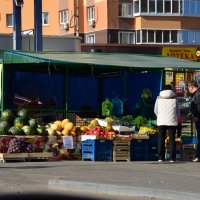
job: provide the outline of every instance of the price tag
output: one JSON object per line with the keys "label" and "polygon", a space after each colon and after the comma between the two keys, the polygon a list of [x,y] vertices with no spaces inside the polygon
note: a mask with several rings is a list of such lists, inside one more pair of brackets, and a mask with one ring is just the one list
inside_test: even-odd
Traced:
{"label": "price tag", "polygon": [[73,137],[71,136],[63,136],[63,145],[65,149],[74,149],[73,141]]}

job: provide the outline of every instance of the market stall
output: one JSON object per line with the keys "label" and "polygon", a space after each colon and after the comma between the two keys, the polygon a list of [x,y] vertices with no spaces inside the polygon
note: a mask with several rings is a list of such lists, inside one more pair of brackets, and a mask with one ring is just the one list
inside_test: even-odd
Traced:
{"label": "market stall", "polygon": [[[3,63],[2,67],[1,106],[2,111],[9,109],[16,112],[21,108],[25,108],[29,110],[37,120],[46,124],[67,118],[76,126],[83,125],[95,118],[106,119],[102,114],[102,102],[108,99],[112,100],[113,98],[118,97],[129,106],[129,114],[135,118],[134,113],[134,105],[138,99],[144,87],[150,88],[155,99],[165,79],[165,68],[172,71],[187,70],[195,70],[200,68],[199,63],[169,57],[137,54],[120,54],[98,53],[80,53],[46,52],[34,53],[36,52],[6,51],[2,52]],[[129,130],[130,145],[132,137],[139,137],[136,131],[134,135]],[[152,146],[144,144],[147,152],[154,147],[152,142]],[[145,153],[145,159],[148,157]],[[119,136],[122,138],[126,136]],[[119,132],[119,130],[114,131]]]}

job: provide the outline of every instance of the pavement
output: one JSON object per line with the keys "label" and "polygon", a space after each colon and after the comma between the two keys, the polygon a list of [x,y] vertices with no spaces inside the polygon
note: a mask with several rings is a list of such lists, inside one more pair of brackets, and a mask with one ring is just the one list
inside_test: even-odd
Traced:
{"label": "pavement", "polygon": [[40,162],[12,162],[0,163],[0,194],[16,193],[21,193],[25,191],[29,191],[34,192],[47,190],[52,191],[57,191],[93,194],[115,195],[123,197],[123,196],[132,197],[147,197],[153,199],[168,199],[195,200],[200,199],[200,163],[186,162],[179,161],[174,163],[167,162],[159,163],[156,161],[150,161],[114,162],[104,162],[82,161],[44,161]]}

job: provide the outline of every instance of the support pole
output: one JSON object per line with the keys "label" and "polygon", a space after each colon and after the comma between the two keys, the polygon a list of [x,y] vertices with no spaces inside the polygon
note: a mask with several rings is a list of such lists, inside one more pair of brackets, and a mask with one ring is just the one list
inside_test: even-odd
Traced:
{"label": "support pole", "polygon": [[42,42],[43,44],[42,37],[42,0],[34,0],[34,50],[37,51],[42,51],[43,49],[43,47]]}
{"label": "support pole", "polygon": [[22,44],[21,27],[21,6],[16,6],[15,0],[13,0],[13,23],[14,27],[13,32],[13,50],[21,50],[22,48]]}

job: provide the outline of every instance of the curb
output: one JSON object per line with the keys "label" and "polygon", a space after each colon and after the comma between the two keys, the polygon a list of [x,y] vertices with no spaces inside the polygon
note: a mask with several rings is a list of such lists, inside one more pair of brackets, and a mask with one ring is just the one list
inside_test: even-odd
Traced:
{"label": "curb", "polygon": [[151,188],[139,187],[125,186],[106,184],[98,183],[84,182],[70,181],[59,179],[53,179],[48,181],[48,187],[49,189],[58,190],[62,190],[70,192],[80,192],[98,194],[120,195],[133,196],[147,197],[156,198],[162,198],[170,200],[178,200],[176,199],[187,200],[189,199],[194,200],[199,200],[200,198],[200,193],[183,192],[179,191],[167,190],[163,189]]}

